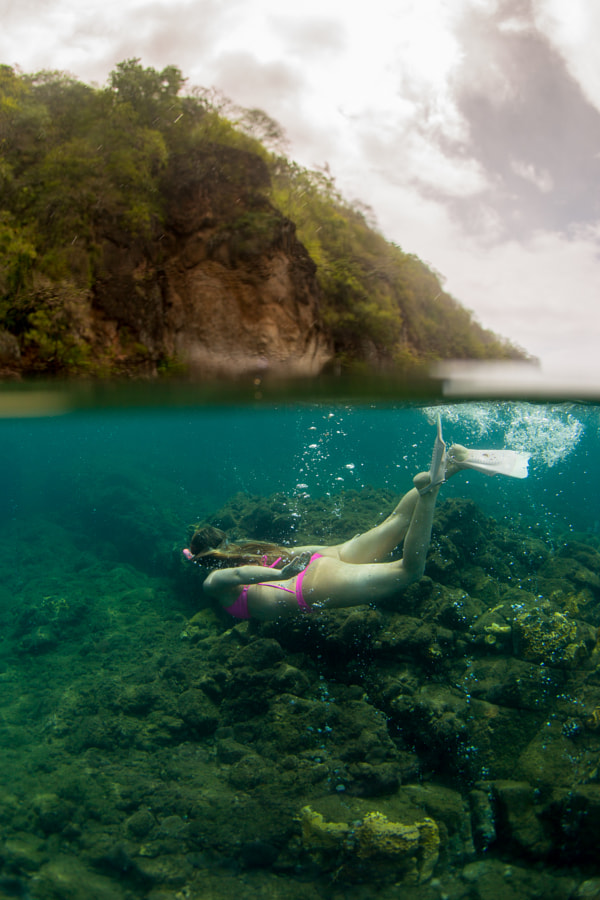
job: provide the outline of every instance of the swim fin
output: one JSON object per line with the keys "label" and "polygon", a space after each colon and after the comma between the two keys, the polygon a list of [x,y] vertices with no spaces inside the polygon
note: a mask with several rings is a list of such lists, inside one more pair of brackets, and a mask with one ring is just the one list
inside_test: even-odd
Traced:
{"label": "swim fin", "polygon": [[428,493],[433,487],[443,483],[446,479],[446,445],[443,439],[441,421],[439,413],[437,419],[437,432],[433,450],[429,472],[430,482],[426,487],[420,490],[421,494]]}
{"label": "swim fin", "polygon": [[448,461],[460,469],[472,469],[490,475],[501,474],[522,479],[528,477],[528,464],[531,454],[506,449],[492,450],[476,450],[469,449],[457,444],[453,444],[448,451]]}

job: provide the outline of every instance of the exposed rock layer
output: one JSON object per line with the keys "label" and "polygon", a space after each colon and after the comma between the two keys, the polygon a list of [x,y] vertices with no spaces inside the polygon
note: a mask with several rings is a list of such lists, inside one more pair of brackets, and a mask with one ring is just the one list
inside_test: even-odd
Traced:
{"label": "exposed rock layer", "polygon": [[295,234],[295,226],[266,200],[263,193],[269,178],[266,166],[254,155],[222,146],[176,160],[169,173],[166,193],[170,198],[166,229],[154,243],[132,245],[125,236],[106,228],[99,276],[96,286],[95,307],[100,316],[127,329],[133,339],[146,349],[149,359],[178,358],[197,373],[232,374],[269,369],[292,374],[317,374],[332,357],[331,343],[322,327],[315,265]]}

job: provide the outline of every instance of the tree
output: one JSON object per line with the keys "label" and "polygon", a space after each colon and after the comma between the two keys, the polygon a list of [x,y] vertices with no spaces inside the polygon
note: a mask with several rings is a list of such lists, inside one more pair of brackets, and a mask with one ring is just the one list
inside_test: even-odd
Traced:
{"label": "tree", "polygon": [[186,80],[176,66],[167,66],[160,72],[151,67],[145,68],[141,65],[139,57],[120,62],[109,77],[109,90],[113,97],[116,105],[126,105],[141,125],[153,129],[162,129],[176,121],[182,112],[182,105],[178,95]]}

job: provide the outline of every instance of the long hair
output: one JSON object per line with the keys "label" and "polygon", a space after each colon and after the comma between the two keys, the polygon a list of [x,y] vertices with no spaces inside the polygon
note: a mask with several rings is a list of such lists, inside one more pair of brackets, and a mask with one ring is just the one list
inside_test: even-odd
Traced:
{"label": "long hair", "polygon": [[282,567],[292,559],[291,549],[272,542],[245,540],[236,542],[228,540],[226,533],[212,526],[202,526],[195,529],[190,542],[191,561],[210,568],[227,567],[232,567],[249,564],[270,566],[281,558],[278,567]]}

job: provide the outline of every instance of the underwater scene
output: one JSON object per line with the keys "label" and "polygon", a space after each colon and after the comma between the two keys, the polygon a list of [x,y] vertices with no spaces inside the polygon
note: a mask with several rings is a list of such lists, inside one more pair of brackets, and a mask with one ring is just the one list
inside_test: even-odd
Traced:
{"label": "underwater scene", "polygon": [[[0,418],[0,897],[42,900],[222,900],[370,900],[503,900],[600,898],[600,407],[596,404],[489,401],[439,405],[325,402],[86,409],[56,415]],[[359,605],[298,611],[272,621],[233,618],[202,589],[210,569],[183,555],[198,524],[218,529],[228,540],[335,546],[383,522],[432,459],[438,412],[446,441],[475,449],[511,449],[529,458],[527,478],[464,468],[440,486],[424,575],[394,596],[375,603],[367,588]]]}

